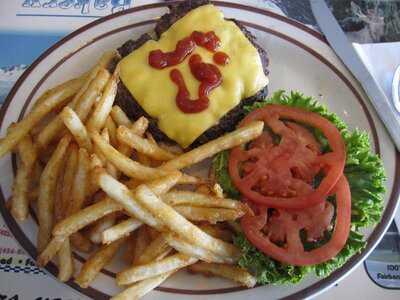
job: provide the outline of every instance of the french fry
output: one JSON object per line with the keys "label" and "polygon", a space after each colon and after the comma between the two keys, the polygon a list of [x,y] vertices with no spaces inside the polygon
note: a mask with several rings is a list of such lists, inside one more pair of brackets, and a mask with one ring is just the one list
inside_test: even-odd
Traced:
{"label": "french fry", "polygon": [[240,254],[239,250],[231,244],[222,241],[214,238],[206,233],[183,217],[170,206],[165,203],[152,192],[149,187],[145,185],[141,185],[136,189],[135,194],[137,200],[142,205],[151,213],[157,217],[157,221],[162,223],[173,232],[185,237],[187,241],[213,252],[218,255],[224,257],[229,257],[238,258]]}
{"label": "french fry", "polygon": [[38,266],[43,267],[54,257],[61,248],[67,238],[66,236],[56,236],[51,239],[51,240],[46,247],[42,252],[38,252],[40,253],[36,261]]}
{"label": "french fry", "polygon": [[73,275],[75,267],[74,266],[74,262],[70,245],[70,243],[69,239],[66,239],[63,243],[61,247],[58,252],[59,270],[57,278],[61,281],[64,282],[68,281]]}
{"label": "french fry", "polygon": [[67,209],[67,215],[69,216],[75,213],[80,210],[85,200],[87,191],[86,186],[87,188],[87,184],[89,173],[89,159],[87,150],[81,147],[78,152],[78,160],[77,167],[73,183],[71,194],[71,199]]}
{"label": "french fry", "polygon": [[156,144],[149,141],[135,134],[128,128],[122,125],[117,128],[117,137],[120,142],[124,143],[133,148],[139,152],[154,159],[162,161],[166,161],[174,158],[176,155],[160,147]]}
{"label": "french fry", "polygon": [[[116,105],[112,108],[111,112],[111,116],[114,122],[117,126],[123,125],[131,127],[133,125],[129,119],[126,115],[118,105]],[[117,150],[124,155],[128,157],[132,156],[133,149],[129,146],[123,143],[119,142],[118,143]],[[139,122],[138,126],[143,126]]]}
{"label": "french fry", "polygon": [[[131,125],[130,128],[136,135],[143,136],[148,127],[149,123],[149,122],[146,118],[142,116]],[[124,124],[119,124],[122,125]]]}
{"label": "french fry", "polygon": [[71,215],[55,225],[53,231],[53,237],[49,244],[43,252],[41,252],[37,260],[38,264],[42,266],[46,265],[59,250],[64,242],[66,238],[70,237],[74,233],[76,233],[83,228],[108,214],[122,210],[122,206],[109,198],[106,198]]}
{"label": "french fry", "polygon": [[[37,259],[37,264],[42,267],[46,265],[62,248],[64,245],[64,243],[70,239],[70,244],[74,242],[78,247],[76,247],[78,251],[87,253],[91,251],[92,247],[91,242],[86,239],[78,232],[75,232],[74,235],[69,236],[67,235],[63,235],[53,236],[53,237],[45,249],[39,255]],[[77,226],[79,229],[78,230],[82,228],[88,224],[83,225],[80,228],[78,226],[83,223],[81,223],[77,225],[74,224],[73,226]],[[62,220],[59,224],[62,224]],[[68,229],[71,229],[72,225],[71,227]]]}
{"label": "french fry", "polygon": [[[129,119],[119,106],[115,105],[111,111],[111,115],[114,121],[118,126],[122,125],[127,126],[136,134],[140,136],[142,136],[145,132],[148,126],[148,120],[144,117],[139,118],[136,122],[132,124]],[[119,142],[118,145],[117,150],[127,157],[130,157],[132,153],[132,148],[124,143]],[[143,163],[146,165],[150,166],[150,164]],[[139,162],[141,162],[140,159]]]}
{"label": "french fry", "polygon": [[218,198],[224,198],[223,190],[221,186],[217,183],[215,183],[212,187],[211,189],[214,195]]}
{"label": "french fry", "polygon": [[156,228],[161,229],[163,224],[155,218],[146,209],[136,202],[135,198],[132,192],[124,185],[105,172],[104,170],[99,169],[97,172],[97,182],[102,190],[111,198],[121,204],[128,214],[136,218],[142,222]]}
{"label": "french fry", "polygon": [[126,239],[122,238],[108,245],[104,245],[91,255],[83,265],[78,275],[75,280],[78,285],[83,288],[87,288],[90,284],[93,281],[100,271],[103,268],[111,261]]}
{"label": "french fry", "polygon": [[163,258],[171,252],[172,250],[167,241],[163,236],[162,234],[159,234],[144,250],[138,257],[134,263],[136,265],[141,265],[150,263],[150,262],[159,260]]}
{"label": "french fry", "polygon": [[[99,187],[93,176],[90,176],[87,184],[87,198],[89,198],[93,196],[99,189]],[[102,167],[104,166],[103,163],[99,157],[94,153],[93,152],[90,156],[89,161],[90,159],[90,172],[96,168],[97,167]]]}
{"label": "french fry", "polygon": [[108,130],[110,142],[111,145],[115,146],[118,144],[117,137],[117,129],[116,125],[110,116],[108,116],[105,123],[105,128],[109,129]]}
{"label": "french fry", "polygon": [[108,128],[104,127],[106,128],[103,128],[101,132],[101,136],[104,140],[105,142],[110,143],[110,136]]}
{"label": "french fry", "polygon": [[243,127],[239,128],[234,131],[198,147],[175,158],[167,162],[160,167],[160,169],[165,170],[179,170],[199,162],[205,159],[214,155],[219,152],[248,142],[259,136],[262,133],[264,124],[262,121],[255,121]]}
{"label": "french fry", "polygon": [[135,236],[135,247],[133,253],[133,259],[131,263],[131,264],[136,265],[137,265],[138,261],[139,258],[150,243],[151,242],[150,237],[148,233],[146,225],[142,225],[138,230]]}
{"label": "french fry", "polygon": [[132,124],[130,120],[126,115],[124,111],[117,105],[114,105],[111,110],[111,116],[115,123],[119,126],[124,125],[122,126],[130,127]]}
{"label": "french fry", "polygon": [[87,127],[90,132],[92,130],[99,131],[104,127],[106,120],[110,113],[114,102],[117,91],[117,88],[119,80],[119,68],[117,65],[116,69],[111,77],[108,81],[103,93],[92,114],[89,120],[88,119]]}
{"label": "french fry", "polygon": [[56,224],[53,230],[53,234],[55,237],[66,236],[70,236],[71,234],[76,232],[99,219],[111,213],[122,210],[122,206],[113,200],[106,197],[106,198],[83,209],[71,215],[60,222]]}
{"label": "french fry", "polygon": [[88,90],[88,89],[93,80],[95,79],[101,69],[107,69],[109,65],[114,58],[119,57],[118,51],[114,50],[113,51],[109,51],[102,54],[102,55],[94,67],[87,73],[82,76],[81,77],[84,82],[84,83],[79,91],[74,97],[74,98],[70,104],[71,108],[75,108],[77,104],[78,103],[85,97],[89,95],[84,93]]}
{"label": "french fry", "polygon": [[[101,164],[104,168],[105,167],[107,163],[107,159],[106,158],[103,154],[99,147],[94,143],[93,144],[93,151],[94,153],[101,162]],[[100,136],[108,143],[106,137],[106,133],[108,137],[108,130],[107,128],[103,128],[103,129]]]}
{"label": "french fry", "polygon": [[[103,68],[96,66],[89,75],[87,83],[84,84],[81,89],[74,98],[71,102],[70,106],[77,114],[82,122],[84,123],[96,99],[104,87],[110,76],[109,72]],[[37,142],[43,149],[57,136],[62,133],[65,128],[62,120],[60,116],[56,116],[53,121],[48,124],[37,137]]]}
{"label": "french fry", "polygon": [[82,96],[82,98],[75,104],[77,105],[73,108],[83,123],[85,123],[92,108],[97,98],[103,90],[110,77],[110,73],[104,68],[100,68],[99,72],[97,73],[96,77],[90,84],[88,88]]}
{"label": "french fry", "polygon": [[103,167],[103,163],[99,157],[94,153],[93,153],[91,154],[90,155],[90,169],[95,169],[97,167]]}
{"label": "french fry", "polygon": [[86,128],[78,116],[70,107],[66,106],[62,111],[60,115],[61,119],[63,120],[64,124],[69,130],[75,139],[78,144],[81,148],[85,148],[88,151],[92,151],[92,144]]}
{"label": "french fry", "polygon": [[178,253],[171,256],[165,258],[159,261],[153,262],[143,265],[135,266],[121,272],[117,273],[116,280],[118,285],[125,285],[133,283],[138,281],[143,280],[159,275],[179,269],[187,266],[193,264],[199,260],[197,258],[191,257],[181,253]]}
{"label": "french fry", "polygon": [[99,59],[97,63],[97,66],[103,68],[108,68],[111,62],[115,59],[119,59],[120,57],[120,56],[117,50],[111,50],[103,53],[101,57]]}
{"label": "french fry", "polygon": [[187,191],[171,191],[162,196],[162,200],[170,205],[174,206],[181,205],[186,205],[202,207],[219,208],[226,208],[231,209],[244,210],[243,204],[239,201],[230,199],[220,198],[215,197],[206,195],[199,193]]}
{"label": "french fry", "polygon": [[61,200],[62,206],[63,218],[65,217],[65,213],[67,209],[71,195],[72,187],[73,187],[74,177],[78,163],[78,147],[75,143],[71,143],[67,152],[67,159],[64,173],[62,189]]}
{"label": "french fry", "polygon": [[111,116],[114,121],[118,127],[122,125],[127,127],[131,129],[136,135],[143,136],[147,129],[149,122],[145,117],[141,117],[132,124],[132,123],[125,113],[118,105],[114,105],[111,111]]}
{"label": "french fry", "polygon": [[[117,179],[119,176],[120,175],[119,172],[113,164],[109,161],[105,161],[106,169],[108,173],[112,176]],[[104,128],[101,133],[101,137],[108,143],[110,143],[110,137],[108,128]]]}
{"label": "french fry", "polygon": [[[134,218],[130,218],[122,222],[103,232],[103,237],[102,239],[103,243],[108,243],[118,238],[123,235],[126,235],[135,230],[143,223]],[[176,171],[171,173],[171,176],[162,178],[148,183],[149,187],[157,194],[160,195],[165,193],[178,183],[182,177],[180,172]],[[132,183],[132,178],[127,184],[130,190],[136,188],[139,184],[136,180]]]}
{"label": "french fry", "polygon": [[[64,282],[70,279],[74,272],[74,263],[71,250],[69,239],[67,238],[63,243],[58,253],[58,273],[57,277],[60,281]],[[58,177],[56,192],[54,210],[54,217],[57,223],[64,218],[65,214],[63,207],[62,196],[64,180],[65,174],[60,173]],[[67,150],[66,154],[67,158],[71,153],[72,149],[70,144]],[[61,170],[63,170],[68,161],[63,160],[63,162],[61,166]]]}
{"label": "french fry", "polygon": [[32,167],[36,163],[38,155],[36,146],[34,145],[30,134],[28,134],[22,138],[20,142],[17,145],[16,149],[19,156],[22,162],[25,166]]}
{"label": "french fry", "polygon": [[111,228],[112,228],[116,221],[117,216],[115,212],[104,217],[93,224],[88,233],[89,238],[92,243],[98,244],[102,243],[102,234],[107,230]]}
{"label": "french fry", "polygon": [[113,147],[109,144],[96,132],[92,132],[92,138],[95,144],[100,150],[103,155],[119,170],[127,176],[141,180],[150,180],[155,179],[169,175],[171,172],[156,169],[144,166],[136,162],[125,156],[119,152]]}
{"label": "french fry", "polygon": [[191,176],[183,173],[182,176],[179,181],[179,184],[185,184],[200,185],[205,183],[207,181],[203,179],[195,176]]}
{"label": "french fry", "polygon": [[175,172],[171,172],[169,176],[161,178],[151,181],[147,182],[147,186],[157,195],[161,195],[166,193],[172,188],[179,183],[180,184],[182,179],[184,176],[184,174],[178,171],[173,171]]}
{"label": "french fry", "polygon": [[111,298],[111,300],[126,300],[139,299],[158,286],[163,282],[170,276],[175,272],[175,270],[173,271],[164,273],[158,276],[153,277],[142,281],[135,284],[124,290],[124,291],[117,295]]}
{"label": "french fry", "polygon": [[20,221],[24,221],[27,217],[29,213],[29,199],[28,195],[30,191],[31,183],[31,175],[35,166],[37,155],[36,150],[33,145],[32,140],[29,134],[25,135],[19,143],[18,142],[17,148],[20,159],[21,157],[21,162],[16,175],[13,186],[13,196],[11,202],[11,212],[15,219]]}
{"label": "french fry", "polygon": [[[38,256],[38,263],[40,266],[44,266],[40,264],[46,264],[57,251],[58,253],[58,264],[59,268],[58,272],[58,276],[60,280],[64,280],[66,277],[70,276],[69,272],[72,270],[71,265],[65,265],[61,262],[65,260],[67,264],[70,263],[68,253],[64,251],[69,244],[65,245],[69,240],[67,239],[54,243],[54,239],[52,239],[46,248],[42,257]],[[62,186],[64,179],[64,175],[60,172],[57,179],[56,187],[54,195],[54,215],[55,223],[59,221],[64,217],[64,212],[62,206]],[[64,159],[59,166],[62,171],[66,163]],[[69,156],[71,143],[66,151],[65,156]],[[48,251],[52,252],[51,257],[46,256]],[[43,262],[43,256],[47,258],[46,262]],[[56,244],[57,248],[52,247]]]}
{"label": "french fry", "polygon": [[[71,192],[71,196],[70,201],[66,210],[66,214],[69,216],[79,211],[82,207],[86,198],[88,182],[89,180],[89,159],[87,150],[81,147],[78,151],[78,161],[75,175]],[[78,233],[75,233],[71,235],[70,239],[72,246],[82,251],[90,251],[91,247],[89,240]]]}
{"label": "french fry", "polygon": [[[85,97],[89,96],[89,93],[84,94],[88,89],[91,82],[95,79],[99,72],[100,68],[107,68],[112,59],[118,55],[116,51],[111,51],[103,54],[96,65],[96,66],[91,69],[91,71],[83,75],[78,79],[81,84],[80,89],[79,89],[70,103],[69,106],[74,109],[78,103]],[[61,133],[61,131],[64,129],[62,119],[57,115],[47,126],[43,128],[37,139],[39,144],[43,147],[47,145],[52,141],[54,137]],[[34,104],[40,103],[38,98],[38,101]]]}
{"label": "french fry", "polygon": [[38,106],[48,101],[53,95],[58,93],[62,90],[66,90],[70,89],[70,93],[66,93],[71,95],[65,98],[69,98],[75,95],[80,89],[89,74],[85,73],[78,77],[67,81],[60,84],[50,89],[45,91],[42,95],[37,98],[33,105],[32,111],[33,110]]}
{"label": "french fry", "polygon": [[256,278],[254,277],[244,269],[239,267],[225,264],[207,263],[203,262],[199,262],[190,266],[189,265],[189,270],[195,273],[201,273],[205,275],[211,275],[218,276],[229,279],[249,288],[255,287],[256,282]]}
{"label": "french fry", "polygon": [[132,218],[125,220],[116,225],[113,226],[107,229],[102,232],[102,243],[107,244],[108,244],[116,240],[121,238],[121,237],[129,235],[130,233],[134,231],[142,225],[142,222],[139,221],[133,218]]}
{"label": "french fry", "polygon": [[[54,110],[41,119],[34,127],[32,127],[29,133],[30,133],[34,141],[38,140],[37,139],[37,137],[51,122],[55,121],[54,120],[58,115],[58,110]],[[72,97],[71,97],[65,102],[69,103],[72,101]],[[36,104],[36,102],[35,101],[34,108]]]}
{"label": "french fry", "polygon": [[175,206],[174,208],[177,212],[188,220],[197,222],[206,221],[212,224],[214,224],[218,222],[229,221],[235,220],[243,216],[245,212],[241,210],[230,209],[224,208],[200,207],[192,206]]}
{"label": "french fry", "polygon": [[63,105],[65,105],[70,96],[74,94],[81,85],[80,79],[73,79],[60,86],[52,93],[48,97],[43,103],[38,105],[22,120],[18,123],[15,124],[15,126],[4,138],[0,139],[0,158],[13,149],[21,140],[25,136],[26,136],[33,126],[34,127],[45,116],[53,110]]}
{"label": "french fry", "polygon": [[[114,106],[112,112],[111,111],[112,116],[115,115],[113,119],[116,124],[120,126],[121,125],[129,126],[134,133],[140,136],[143,136],[148,126],[148,120],[144,117],[139,118],[133,125],[125,114],[120,108],[119,106]],[[119,142],[118,145],[117,150],[127,157],[129,157],[132,155],[133,149],[129,146],[124,143]],[[148,164],[144,163],[144,165],[150,166],[150,164]],[[139,162],[141,162],[140,159]]]}
{"label": "french fry", "polygon": [[45,148],[57,137],[61,135],[67,131],[62,131],[65,129],[64,124],[62,120],[58,114],[54,119],[50,122],[38,133],[36,137],[36,141],[39,146],[44,149]]}
{"label": "french fry", "polygon": [[[138,218],[142,221],[151,226],[155,226],[156,228],[160,228],[160,223],[155,220],[154,217],[145,210],[132,199],[134,199],[132,194],[125,186],[114,179],[103,171],[99,170],[99,173],[97,178],[100,186],[109,196],[117,201],[123,205],[127,211]],[[149,182],[149,187],[157,194],[162,194],[169,190],[173,186],[178,182],[182,174],[176,171],[172,176],[156,180],[150,183]],[[134,222],[134,224],[138,225],[136,219],[132,219],[126,222]]]}
{"label": "french fry", "polygon": [[193,244],[184,240],[177,235],[169,232],[170,233],[163,233],[164,238],[166,239],[169,245],[179,252],[183,253],[189,256],[195,257],[199,259],[207,262],[226,263],[232,264],[237,262],[237,257],[223,257],[216,254],[206,249]]}
{"label": "french fry", "polygon": [[43,251],[46,247],[49,241],[50,241],[54,218],[53,217],[54,201],[57,179],[60,169],[61,164],[68,146],[71,140],[71,136],[66,135],[59,143],[50,160],[43,171],[40,180],[40,184],[39,197],[37,202],[38,206],[38,220],[39,226],[37,247],[39,252]]}
{"label": "french fry", "polygon": [[[128,213],[135,217],[135,221],[131,220],[133,222],[139,220],[153,227],[161,228],[161,224],[146,210],[138,204],[136,202],[133,197],[133,193],[124,185],[116,180],[99,167],[96,171],[96,180],[99,185],[109,196],[122,205]],[[149,188],[157,195],[165,193],[177,183],[181,177],[181,173],[176,171],[171,173],[171,176],[158,179],[148,183]]]}

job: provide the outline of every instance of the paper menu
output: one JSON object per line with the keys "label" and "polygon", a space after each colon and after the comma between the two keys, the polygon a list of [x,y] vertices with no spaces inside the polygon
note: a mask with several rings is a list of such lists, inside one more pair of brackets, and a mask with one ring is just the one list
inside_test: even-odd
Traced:
{"label": "paper menu", "polygon": [[0,21],[0,28],[2,31],[23,32],[43,32],[66,33],[100,17],[124,10],[142,4],[146,4],[151,1],[129,0],[7,0],[1,2]]}

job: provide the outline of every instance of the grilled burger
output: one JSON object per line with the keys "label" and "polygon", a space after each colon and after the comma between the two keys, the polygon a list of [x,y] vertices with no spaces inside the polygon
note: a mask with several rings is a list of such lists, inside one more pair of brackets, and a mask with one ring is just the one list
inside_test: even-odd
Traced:
{"label": "grilled burger", "polygon": [[[170,5],[170,11],[157,21],[154,32],[144,34],[137,39],[127,41],[118,50],[122,58],[120,65],[121,84],[119,84],[116,102],[134,121],[143,115],[150,120],[149,130],[157,141],[180,145],[184,149],[198,146],[233,130],[244,115],[243,107],[263,99],[267,96],[268,72],[268,55],[256,42],[256,38],[237,21],[225,19],[221,12],[207,0],[193,0]],[[177,98],[183,92],[171,78],[172,70],[178,70],[190,97],[181,97],[190,107],[194,106],[195,98],[204,104],[204,97],[201,93],[202,85],[211,82],[211,88],[207,96],[208,106],[202,109],[194,107],[195,112],[181,111]],[[190,37],[195,44],[186,56],[180,57],[179,63],[155,67],[150,64],[150,56],[167,58],[178,54],[180,45],[190,43]],[[213,82],[199,80],[198,74],[193,73],[193,56],[202,61],[205,72],[214,71],[221,76],[219,85],[213,86]],[[195,40],[202,37],[206,39],[210,37],[217,41],[217,46],[210,50],[211,40],[202,44]],[[217,64],[215,58],[217,52],[228,58],[225,64]]]}

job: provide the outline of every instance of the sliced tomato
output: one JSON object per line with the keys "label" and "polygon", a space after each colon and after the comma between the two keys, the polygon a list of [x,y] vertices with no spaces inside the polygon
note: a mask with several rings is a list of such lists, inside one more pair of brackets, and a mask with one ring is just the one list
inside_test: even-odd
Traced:
{"label": "sliced tomato", "polygon": [[[310,251],[305,251],[300,236],[300,231],[308,226],[309,230],[315,229],[313,223],[318,224],[323,224],[327,220],[318,220],[318,216],[315,220],[305,224],[299,219],[299,215],[288,210],[283,210],[279,211],[279,218],[274,221],[274,216],[270,217],[272,221],[268,223],[267,207],[258,208],[258,214],[256,215],[249,213],[241,219],[241,226],[246,236],[253,245],[268,256],[281,262],[293,265],[302,266],[318,264],[327,261],[337,255],[344,246],[348,238],[351,224],[351,198],[350,189],[346,178],[343,174],[334,189],[336,196],[336,217],[335,226],[331,238],[327,243],[320,247]],[[278,246],[275,242],[279,242],[284,246]],[[330,214],[324,213],[325,217],[329,217]],[[322,206],[316,209],[326,209]],[[310,212],[302,211],[306,214]],[[300,216],[300,219],[306,219]],[[263,233],[267,230],[267,234]],[[317,235],[321,235],[320,231]]]}
{"label": "sliced tomato", "polygon": [[283,210],[281,209],[275,210],[269,219],[263,230],[274,243],[283,243],[286,239],[286,226],[282,226],[282,224],[287,224],[287,222],[294,222],[296,226],[299,230],[304,230],[306,234],[306,240],[309,242],[313,242],[317,241],[323,237],[326,230],[330,228],[331,223],[334,213],[334,207],[330,202],[326,201],[311,207],[300,210]]}
{"label": "sliced tomato", "polygon": [[[318,114],[287,106],[279,105],[267,105],[266,107],[253,111],[239,125],[243,126],[255,120],[261,120],[276,134],[281,138],[279,144],[274,144],[271,136],[266,132],[250,144],[247,149],[238,146],[231,150],[229,161],[229,172],[234,184],[243,195],[253,202],[275,208],[299,209],[314,206],[318,203],[322,203],[343,172],[346,156],[344,143],[338,130],[332,123]],[[327,139],[332,151],[321,155],[320,146],[311,133],[298,123],[309,125],[321,131]],[[324,171],[324,176],[317,188],[313,189],[313,180],[320,171]]]}

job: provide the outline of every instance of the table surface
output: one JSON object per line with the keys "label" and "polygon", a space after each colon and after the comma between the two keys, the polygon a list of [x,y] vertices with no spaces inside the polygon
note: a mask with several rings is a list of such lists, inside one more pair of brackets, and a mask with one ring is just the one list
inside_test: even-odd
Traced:
{"label": "table surface", "polygon": [[[68,32],[50,34],[44,37],[35,36],[35,42],[39,39],[40,43],[32,42],[30,52],[26,53],[25,45],[30,42],[31,36],[23,33],[24,28],[30,26],[35,14],[43,14],[43,19],[47,13],[51,23],[51,5],[59,5],[62,0],[4,0],[0,2],[0,104],[5,97],[4,89],[9,89],[25,68],[44,50]],[[44,272],[34,266],[33,262],[18,245],[13,238],[0,217],[0,300],[16,300],[20,299],[51,300],[83,299],[61,284],[48,277]],[[349,1],[339,0],[327,0],[342,27],[347,33],[350,40],[362,43],[387,42],[400,41],[400,1],[358,0]],[[316,298],[321,299],[354,298],[367,299],[399,299],[399,291],[382,289],[370,280],[362,263],[356,270],[334,287]],[[256,0],[252,1],[235,1],[273,10],[310,26],[318,30],[308,0]],[[92,21],[99,16],[104,15],[111,12],[106,10],[91,12],[84,13],[83,6],[74,17],[79,20],[78,24]],[[2,70],[12,71],[16,74],[6,83],[2,82],[1,74]],[[124,0],[125,8],[157,1],[144,1]],[[38,286],[45,286],[45,289],[39,289]],[[93,1],[88,0],[83,2],[89,3]],[[65,13],[71,13],[66,8]],[[6,88],[1,85],[8,84]],[[48,7],[43,7],[47,3]]]}

